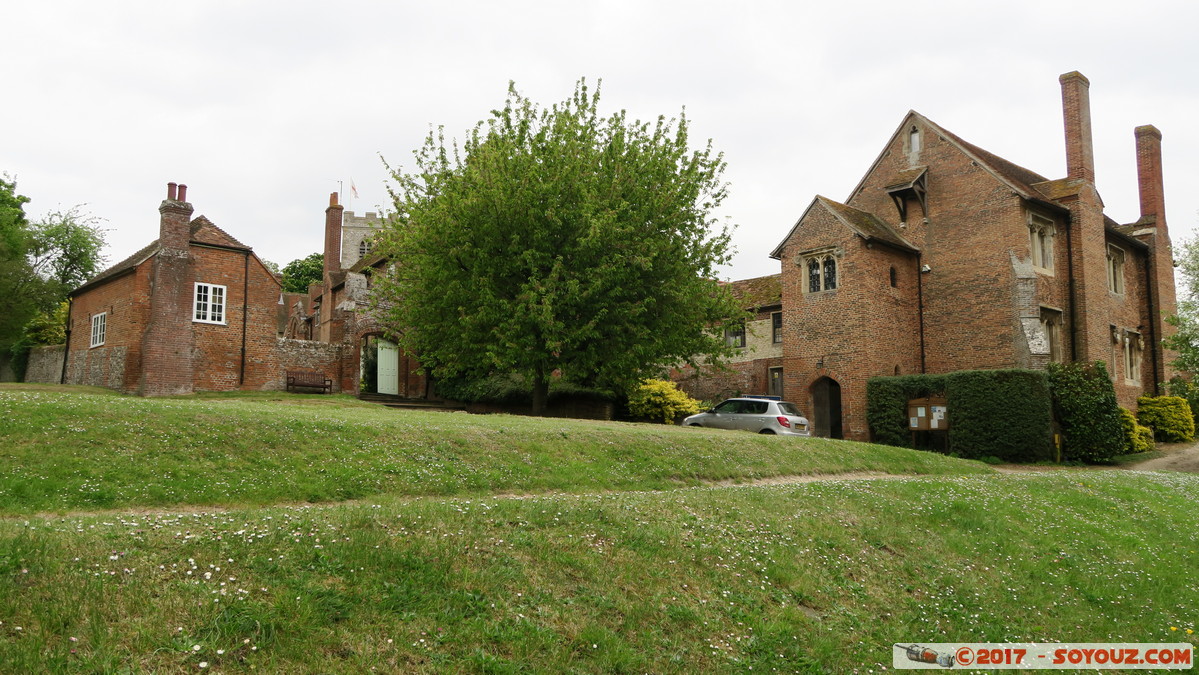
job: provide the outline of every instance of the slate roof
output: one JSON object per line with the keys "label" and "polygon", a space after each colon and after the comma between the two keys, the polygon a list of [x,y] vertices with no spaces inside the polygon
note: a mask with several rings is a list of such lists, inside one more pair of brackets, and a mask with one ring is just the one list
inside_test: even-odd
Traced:
{"label": "slate roof", "polygon": [[[156,239],[145,247],[123,260],[108,268],[75,289],[69,295],[74,296],[106,281],[120,276],[133,270],[157,253],[160,249],[160,242]],[[231,248],[246,251],[252,250],[201,215],[190,222],[190,243]]]}

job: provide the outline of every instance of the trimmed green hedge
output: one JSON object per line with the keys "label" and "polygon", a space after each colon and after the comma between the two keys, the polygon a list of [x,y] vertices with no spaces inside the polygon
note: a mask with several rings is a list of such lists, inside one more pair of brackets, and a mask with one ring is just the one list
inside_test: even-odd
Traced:
{"label": "trimmed green hedge", "polygon": [[1120,412],[1125,438],[1125,454],[1134,454],[1152,451],[1155,448],[1153,430],[1138,423],[1135,415],[1129,410],[1121,407]]}
{"label": "trimmed green hedge", "polygon": [[968,458],[996,457],[1007,461],[1032,462],[1053,459],[1052,444],[1052,409],[1048,379],[1042,371],[1008,369],[961,371],[948,374],[946,391],[950,420],[949,439],[953,454]]}
{"label": "trimmed green hedge", "polygon": [[1062,458],[1067,461],[1106,462],[1123,453],[1126,443],[1124,430],[1114,389],[1103,361],[1091,363],[1049,364],[1049,379],[1053,400],[1055,415],[1061,427],[1064,438]]}
{"label": "trimmed green hedge", "polygon": [[1038,461],[1052,458],[1052,418],[1048,382],[1044,372],[1012,369],[963,371],[942,375],[919,375],[871,378],[867,383],[867,416],[875,442],[911,448],[911,435],[907,413],[907,400],[943,393],[946,397],[949,422],[949,451],[955,455],[971,458],[995,457],[1008,461]]}
{"label": "trimmed green hedge", "polygon": [[1138,421],[1153,430],[1155,439],[1164,442],[1188,442],[1194,440],[1195,426],[1191,409],[1186,399],[1176,396],[1165,396],[1153,397],[1143,396],[1138,398]]}
{"label": "trimmed green hedge", "polygon": [[[907,410],[907,400],[941,394],[945,391],[945,375],[908,375],[906,376],[878,377],[869,379],[867,383],[867,419],[875,443],[903,447],[912,447]],[[948,413],[952,421],[953,410]]]}

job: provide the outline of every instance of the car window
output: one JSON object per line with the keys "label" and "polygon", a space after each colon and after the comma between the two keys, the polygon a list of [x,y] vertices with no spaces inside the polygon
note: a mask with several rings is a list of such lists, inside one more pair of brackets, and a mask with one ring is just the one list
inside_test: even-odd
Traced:
{"label": "car window", "polygon": [[784,414],[792,416],[802,416],[801,411],[793,403],[787,402],[779,402],[778,404],[779,408]]}
{"label": "car window", "polygon": [[748,414],[765,414],[767,410],[768,404],[766,401],[747,401],[745,404],[745,412]]}
{"label": "car window", "polygon": [[740,402],[733,400],[729,400],[721,403],[715,409],[716,412],[725,413],[734,413],[739,412]]}

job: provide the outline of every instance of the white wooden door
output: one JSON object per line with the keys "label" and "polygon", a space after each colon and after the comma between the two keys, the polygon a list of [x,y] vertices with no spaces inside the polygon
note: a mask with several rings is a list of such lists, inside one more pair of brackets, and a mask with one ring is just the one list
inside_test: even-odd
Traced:
{"label": "white wooden door", "polygon": [[399,371],[399,350],[396,344],[380,338],[378,342],[377,375],[377,393],[399,395],[398,381]]}

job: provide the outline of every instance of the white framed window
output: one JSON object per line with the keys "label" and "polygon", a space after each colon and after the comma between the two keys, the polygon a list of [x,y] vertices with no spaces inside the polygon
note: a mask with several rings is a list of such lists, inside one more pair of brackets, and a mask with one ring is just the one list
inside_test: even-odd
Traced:
{"label": "white framed window", "polygon": [[813,293],[836,289],[838,285],[838,273],[836,256],[830,253],[805,257],[803,263],[806,270],[808,281],[805,287],[808,293]]}
{"label": "white framed window", "polygon": [[736,348],[744,348],[746,345],[746,328],[744,320],[725,327],[724,335],[726,346]]}
{"label": "white framed window", "polygon": [[1108,290],[1119,295],[1124,293],[1124,270],[1125,254],[1124,250],[1117,246],[1111,245],[1107,245],[1107,272]]}
{"label": "white framed window", "polygon": [[1043,271],[1052,272],[1054,268],[1054,239],[1056,232],[1056,227],[1053,220],[1030,212],[1029,217],[1030,245],[1033,265]]}
{"label": "white framed window", "polygon": [[225,286],[196,282],[195,288],[193,321],[197,322],[221,324],[225,324],[225,310],[227,291]]}
{"label": "white framed window", "polygon": [[106,312],[102,312],[91,317],[91,329],[90,348],[92,348],[104,345],[106,337]]}
{"label": "white framed window", "polygon": [[1123,352],[1125,369],[1125,381],[1129,384],[1136,384],[1140,382],[1141,376],[1141,364],[1143,348],[1141,335],[1134,331],[1124,331],[1123,338]]}

